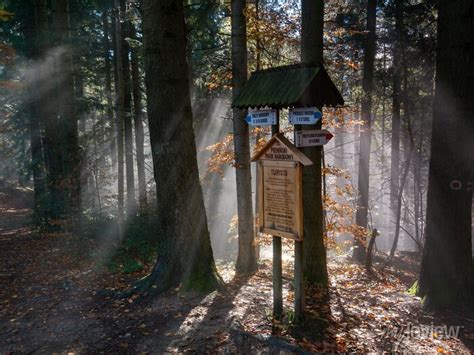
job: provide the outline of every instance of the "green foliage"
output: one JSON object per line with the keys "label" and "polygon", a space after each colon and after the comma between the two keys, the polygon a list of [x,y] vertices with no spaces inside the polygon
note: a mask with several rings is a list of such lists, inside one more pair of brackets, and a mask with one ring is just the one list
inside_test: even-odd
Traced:
{"label": "green foliage", "polygon": [[127,273],[133,273],[141,270],[155,261],[158,248],[158,243],[159,239],[155,232],[156,230],[153,225],[153,218],[146,214],[133,217],[129,222],[125,231],[125,236],[119,248],[113,257],[109,266],[113,269],[117,269],[122,272]]}
{"label": "green foliage", "polygon": [[156,259],[159,237],[155,234],[156,229],[153,224],[156,219],[152,218],[153,213],[134,216],[129,219],[125,228],[123,240],[118,240],[118,228],[117,221],[115,217],[100,215],[90,218],[86,218],[84,222],[84,236],[95,241],[98,250],[93,251],[101,256],[102,263],[113,272],[127,273],[126,274],[138,272],[152,265]]}
{"label": "green foliage", "polygon": [[217,82],[216,73],[220,76],[225,76],[230,70],[230,49],[228,37],[223,33],[223,29],[226,24],[226,10],[219,0],[211,0],[203,2],[196,2],[186,6],[186,23],[188,34],[188,54],[190,61],[190,69],[193,75],[193,82],[196,87],[201,89],[206,92],[209,88],[212,90],[220,86]]}

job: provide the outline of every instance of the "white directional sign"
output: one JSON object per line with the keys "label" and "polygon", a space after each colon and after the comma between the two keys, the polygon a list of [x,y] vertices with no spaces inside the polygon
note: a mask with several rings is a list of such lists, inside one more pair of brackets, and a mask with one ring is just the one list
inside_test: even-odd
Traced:
{"label": "white directional sign", "polygon": [[295,137],[295,145],[298,147],[302,147],[321,146],[326,144],[334,137],[329,131],[325,130],[309,130],[307,131],[297,131]]}
{"label": "white directional sign", "polygon": [[257,126],[274,125],[277,123],[277,111],[275,110],[256,110],[254,111],[250,111],[247,116],[246,121],[249,125],[253,126]]}
{"label": "white directional sign", "polygon": [[321,111],[315,107],[311,107],[307,108],[294,108],[289,110],[289,120],[290,124],[315,124],[321,119],[322,115]]}

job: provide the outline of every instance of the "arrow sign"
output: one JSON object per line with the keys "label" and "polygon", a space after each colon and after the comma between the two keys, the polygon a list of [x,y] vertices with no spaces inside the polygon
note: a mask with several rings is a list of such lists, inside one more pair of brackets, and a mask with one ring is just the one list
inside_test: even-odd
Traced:
{"label": "arrow sign", "polygon": [[253,111],[249,112],[245,120],[249,125],[254,126],[258,126],[275,125],[277,120],[276,119],[277,114],[276,110],[255,110],[257,111]]}
{"label": "arrow sign", "polygon": [[321,119],[322,115],[321,111],[315,107],[311,107],[307,108],[294,108],[289,110],[289,120],[290,124],[315,124]]}
{"label": "arrow sign", "polygon": [[333,134],[326,130],[310,130],[306,131],[296,131],[295,142],[297,147],[302,147],[321,146],[326,144],[333,138]]}

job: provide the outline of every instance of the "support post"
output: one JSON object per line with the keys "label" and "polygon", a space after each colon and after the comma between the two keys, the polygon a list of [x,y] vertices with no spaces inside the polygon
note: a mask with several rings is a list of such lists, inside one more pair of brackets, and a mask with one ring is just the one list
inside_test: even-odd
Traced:
{"label": "support post", "polygon": [[304,314],[305,306],[305,295],[303,275],[303,242],[295,240],[295,244],[294,245],[295,249],[294,270],[294,306],[295,318],[297,321],[303,318]]}
{"label": "support post", "polygon": [[273,311],[274,319],[280,319],[282,315],[283,311],[282,283],[282,242],[280,237],[273,236]]}
{"label": "support post", "polygon": [[[274,319],[280,319],[283,313],[283,307],[282,284],[282,242],[280,237],[273,236],[273,315]],[[280,113],[278,109],[276,117],[277,119],[276,125],[272,125],[272,136],[278,133],[280,128],[279,123]]]}
{"label": "support post", "polygon": [[[305,309],[305,294],[304,281],[303,258],[303,241],[295,240],[294,245],[295,254],[294,259],[294,305],[295,319],[298,321],[302,319],[304,315]],[[302,125],[295,125],[294,130],[294,140],[296,143],[296,131],[302,130]]]}

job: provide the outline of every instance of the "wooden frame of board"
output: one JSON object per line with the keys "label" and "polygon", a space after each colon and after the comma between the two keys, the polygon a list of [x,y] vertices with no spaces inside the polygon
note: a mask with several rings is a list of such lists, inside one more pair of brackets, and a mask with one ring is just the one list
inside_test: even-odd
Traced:
{"label": "wooden frame of board", "polygon": [[[260,160],[257,166],[257,177],[259,185],[259,193],[258,200],[259,206],[258,227],[260,232],[280,237],[301,241],[303,240],[303,207],[302,184],[302,164],[297,161],[283,161]],[[292,195],[291,203],[292,201],[291,216],[291,228],[287,226],[285,231],[267,222],[266,215],[267,207],[265,203],[265,185],[268,191],[269,184],[264,184],[266,177],[265,170],[284,172],[282,171],[291,172],[292,179],[284,181],[292,181],[293,194],[286,192],[287,198]]]}

